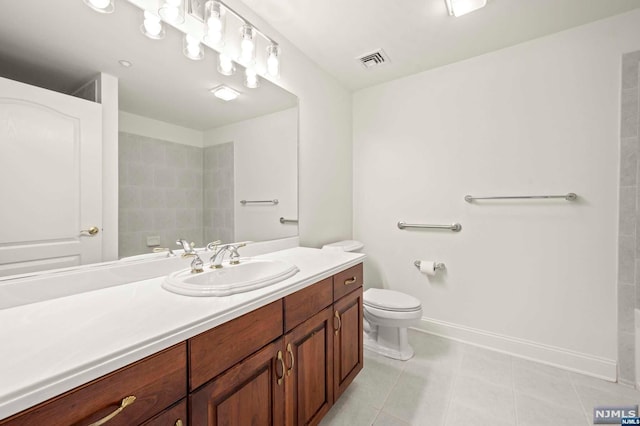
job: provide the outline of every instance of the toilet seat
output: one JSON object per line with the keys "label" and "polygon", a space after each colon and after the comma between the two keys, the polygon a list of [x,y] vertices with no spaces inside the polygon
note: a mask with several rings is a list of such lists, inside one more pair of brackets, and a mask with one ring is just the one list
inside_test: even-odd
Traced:
{"label": "toilet seat", "polygon": [[371,308],[376,311],[401,312],[415,312],[421,310],[421,302],[416,298],[407,294],[391,290],[371,288],[365,291],[363,297],[363,303],[367,308]]}

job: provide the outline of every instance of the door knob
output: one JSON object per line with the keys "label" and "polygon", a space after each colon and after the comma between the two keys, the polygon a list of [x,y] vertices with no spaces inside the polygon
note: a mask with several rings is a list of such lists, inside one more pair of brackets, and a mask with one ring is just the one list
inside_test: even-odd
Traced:
{"label": "door knob", "polygon": [[99,228],[95,226],[93,226],[88,229],[79,231],[82,233],[86,233],[91,236],[93,236],[99,233]]}

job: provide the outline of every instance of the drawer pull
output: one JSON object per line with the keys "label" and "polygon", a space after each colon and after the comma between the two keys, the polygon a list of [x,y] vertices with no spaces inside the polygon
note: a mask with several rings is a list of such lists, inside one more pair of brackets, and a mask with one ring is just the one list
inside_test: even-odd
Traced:
{"label": "drawer pull", "polygon": [[116,416],[121,412],[128,406],[134,403],[137,397],[134,396],[129,396],[122,399],[120,406],[114,411],[108,415],[101,419],[95,422],[90,424],[89,426],[100,426],[108,422]]}
{"label": "drawer pull", "polygon": [[291,343],[289,343],[286,349],[291,359],[291,366],[287,371],[287,376],[290,376],[291,372],[292,373],[295,363],[294,355],[292,349]]}
{"label": "drawer pull", "polygon": [[334,316],[338,321],[338,325],[337,328],[334,329],[335,335],[339,335],[338,334],[341,328],[341,320],[340,315],[338,311],[335,311]]}
{"label": "drawer pull", "polygon": [[184,425],[182,420],[180,419],[179,419],[175,422],[174,426],[182,426]]}
{"label": "drawer pull", "polygon": [[356,278],[355,276],[350,279],[345,280],[344,282],[344,286],[353,284],[357,282],[357,276]]}
{"label": "drawer pull", "polygon": [[[282,369],[282,376],[278,377],[277,378],[277,383],[278,385],[282,385],[285,375],[286,369],[283,357],[283,353],[279,350],[277,353],[277,361],[279,361],[281,365]],[[277,371],[276,374],[277,376]]]}

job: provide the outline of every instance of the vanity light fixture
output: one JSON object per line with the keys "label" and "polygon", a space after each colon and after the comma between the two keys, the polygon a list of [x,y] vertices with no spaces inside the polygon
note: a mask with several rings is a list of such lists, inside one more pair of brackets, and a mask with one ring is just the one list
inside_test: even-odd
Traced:
{"label": "vanity light fixture", "polygon": [[225,26],[224,11],[219,1],[210,0],[205,3],[204,18],[204,33],[205,31],[204,41],[213,45],[222,44]]}
{"label": "vanity light fixture", "polygon": [[191,35],[185,33],[183,43],[183,52],[188,59],[195,60],[200,60],[204,58],[204,50],[199,40]]}
{"label": "vanity light fixture", "polygon": [[144,11],[144,20],[142,25],[140,28],[144,35],[151,39],[158,40],[164,38],[165,32],[160,17],[148,11]]}
{"label": "vanity light fixture", "polygon": [[220,74],[227,76],[233,75],[235,73],[236,69],[235,65],[230,56],[224,52],[220,52],[218,59],[218,65],[217,69]]}
{"label": "vanity light fixture", "polygon": [[220,85],[215,87],[210,90],[216,97],[225,101],[230,101],[236,99],[240,94],[239,92],[224,85]]}
{"label": "vanity light fixture", "polygon": [[446,5],[450,16],[458,17],[474,11],[486,6],[487,0],[445,0]]}
{"label": "vanity light fixture", "polygon": [[251,66],[247,66],[245,70],[245,74],[244,85],[248,88],[255,88],[259,87],[259,80],[255,67]]}
{"label": "vanity light fixture", "polygon": [[254,30],[252,26],[246,23],[240,28],[241,40],[241,50],[240,59],[244,64],[249,65],[255,61],[255,51]]}
{"label": "vanity light fixture", "polygon": [[184,5],[183,0],[159,0],[159,6],[158,13],[162,19],[169,23],[174,24],[179,24],[183,23],[185,19],[184,14]]}
{"label": "vanity light fixture", "polygon": [[267,72],[270,76],[275,77],[279,77],[280,61],[280,48],[277,44],[273,43],[267,47]]}
{"label": "vanity light fixture", "polygon": [[114,5],[113,0],[83,0],[85,4],[95,11],[101,13],[110,14],[108,13],[113,13],[115,9]]}

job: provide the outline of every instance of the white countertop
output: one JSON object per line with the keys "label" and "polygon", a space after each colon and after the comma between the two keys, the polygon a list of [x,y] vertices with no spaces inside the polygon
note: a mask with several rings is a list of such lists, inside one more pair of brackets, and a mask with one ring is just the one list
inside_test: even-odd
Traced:
{"label": "white countertop", "polygon": [[0,309],[0,420],[166,348],[269,303],[361,262],[365,258],[363,254],[297,247],[255,257],[270,259],[282,259],[297,265],[300,271],[292,277],[268,287],[226,297],[192,297],[175,294],[161,288],[163,277],[128,283],[73,295],[4,309]]}

